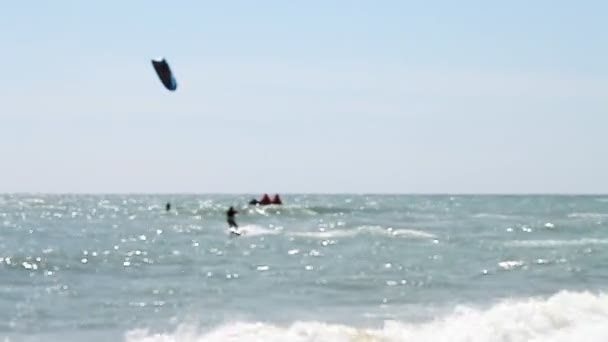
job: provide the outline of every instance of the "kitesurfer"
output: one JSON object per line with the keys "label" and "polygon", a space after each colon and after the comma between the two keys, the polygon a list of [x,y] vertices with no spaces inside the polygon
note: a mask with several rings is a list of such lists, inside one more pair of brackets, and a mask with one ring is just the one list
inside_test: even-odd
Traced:
{"label": "kitesurfer", "polygon": [[238,228],[238,226],[236,222],[235,221],[235,216],[238,212],[231,206],[228,210],[226,214],[227,214],[227,221],[229,225],[230,228]]}

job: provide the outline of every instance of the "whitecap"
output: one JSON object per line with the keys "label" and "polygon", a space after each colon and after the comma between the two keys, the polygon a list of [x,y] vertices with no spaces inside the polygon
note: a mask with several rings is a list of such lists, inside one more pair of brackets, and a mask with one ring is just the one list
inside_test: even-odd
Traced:
{"label": "whitecap", "polygon": [[579,340],[589,342],[604,342],[608,333],[608,296],[604,294],[580,293],[563,291],[548,298],[529,298],[502,301],[486,309],[482,309],[463,306],[457,307],[448,315],[433,320],[420,323],[391,320],[385,321],[383,326],[375,329],[313,321],[297,321],[286,326],[257,322],[229,322],[211,329],[203,329],[187,324],[181,324],[174,332],[153,333],[145,329],[138,329],[127,332],[125,338],[127,342],[158,342],[181,341],[187,342],[208,341],[288,341],[292,342],[375,341],[418,341],[483,342],[492,341],[527,342],[562,342]]}
{"label": "whitecap", "polygon": [[608,239],[582,238],[584,239],[564,240],[551,240],[553,239],[545,240],[515,240],[506,242],[505,245],[509,247],[549,247],[572,246],[597,245],[604,245],[608,244]]}
{"label": "whitecap", "polygon": [[437,237],[435,235],[424,231],[408,229],[399,229],[385,228],[378,226],[361,226],[354,229],[336,229],[313,232],[295,232],[288,234],[292,236],[313,238],[320,239],[328,239],[335,238],[352,237],[365,234],[376,235],[392,236],[406,238],[412,238],[433,239]]}

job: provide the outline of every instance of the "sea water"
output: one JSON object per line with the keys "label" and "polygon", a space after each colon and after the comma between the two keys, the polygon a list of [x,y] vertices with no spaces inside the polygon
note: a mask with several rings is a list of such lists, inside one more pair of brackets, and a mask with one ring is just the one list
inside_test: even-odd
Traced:
{"label": "sea water", "polygon": [[[283,195],[284,206],[259,207],[246,205],[253,195],[70,195],[0,194],[0,340],[8,341],[440,341],[608,341],[608,196],[501,196]],[[241,237],[229,234],[225,213],[230,205],[237,207]],[[173,206],[169,212],[164,209],[168,201]]]}

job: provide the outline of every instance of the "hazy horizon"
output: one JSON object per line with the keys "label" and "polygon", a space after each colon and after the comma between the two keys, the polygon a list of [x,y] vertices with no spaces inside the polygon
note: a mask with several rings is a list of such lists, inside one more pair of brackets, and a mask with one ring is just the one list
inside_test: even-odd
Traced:
{"label": "hazy horizon", "polygon": [[489,197],[494,196],[528,196],[532,197],[539,196],[562,196],[566,197],[575,196],[591,197],[602,196],[608,196],[608,193],[512,193],[463,193],[410,193],[386,192],[382,193],[366,192],[336,192],[332,193],[310,192],[244,192],[240,193],[224,192],[5,192],[0,195],[49,195],[53,196],[72,195],[89,195],[93,196],[114,195],[120,196],[127,195],[139,196],[156,195],[162,196],[166,195],[185,196],[252,196],[256,198],[260,197],[267,193],[270,196],[277,194],[281,196],[373,196],[471,196]]}

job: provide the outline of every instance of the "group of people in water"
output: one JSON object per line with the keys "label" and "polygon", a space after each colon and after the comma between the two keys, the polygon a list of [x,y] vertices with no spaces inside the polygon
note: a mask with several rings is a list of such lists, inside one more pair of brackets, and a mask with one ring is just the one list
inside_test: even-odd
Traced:
{"label": "group of people in water", "polygon": [[276,193],[272,199],[267,195],[269,194],[264,194],[262,198],[260,200],[254,199],[253,199],[248,203],[251,205],[273,205],[271,204],[277,205],[281,205],[282,201],[279,195],[277,194]]}
{"label": "group of people in water", "polygon": [[[260,200],[255,199],[249,200],[249,205],[263,206],[264,205],[282,205],[282,201],[279,195],[277,194],[271,199],[268,194],[264,194]],[[238,212],[233,206],[230,206],[226,213],[227,218],[227,222],[229,226],[229,228],[234,229],[238,229],[238,225],[236,222],[235,217]],[[168,201],[165,207],[166,211],[171,211],[171,205]]]}
{"label": "group of people in water", "polygon": [[[277,193],[271,200],[268,194],[264,194],[260,200],[254,199],[250,200],[248,205],[282,205],[282,201],[279,195]],[[238,229],[238,225],[235,220],[235,216],[239,213],[237,212],[232,205],[226,212],[227,218],[227,222],[230,228]]]}

